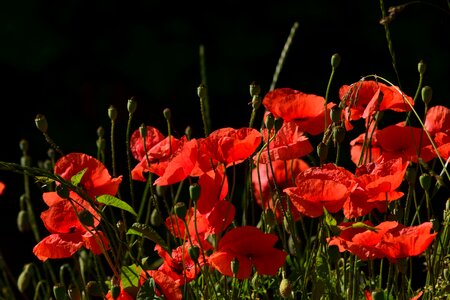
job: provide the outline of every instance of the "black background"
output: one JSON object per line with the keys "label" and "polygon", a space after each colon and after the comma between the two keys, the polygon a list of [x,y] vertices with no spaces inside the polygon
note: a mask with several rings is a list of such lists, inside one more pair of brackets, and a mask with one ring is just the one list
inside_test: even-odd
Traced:
{"label": "black background", "polygon": [[[350,84],[369,74],[378,74],[398,84],[392,66],[383,26],[379,24],[381,13],[378,1],[280,1],[202,2],[116,1],[25,1],[3,1],[0,5],[0,102],[0,160],[19,162],[21,154],[18,146],[21,139],[28,139],[34,166],[46,157],[48,145],[34,124],[34,118],[39,112],[47,117],[50,135],[64,152],[81,152],[96,155],[96,131],[99,125],[109,129],[108,108],[112,104],[118,108],[118,132],[119,152],[125,148],[124,135],[127,118],[126,102],[133,96],[139,105],[133,120],[133,130],[143,123],[157,127],[166,134],[162,110],[167,107],[172,109],[174,131],[182,135],[186,126],[192,126],[194,136],[201,137],[203,132],[196,88],[200,84],[199,45],[205,46],[207,81],[213,129],[228,126],[237,128],[247,126],[250,116],[249,84],[256,80],[261,86],[263,95],[269,90],[276,64],[294,21],[299,24],[276,87],[288,87],[324,96],[331,69],[330,58],[336,52],[343,57],[330,90],[330,101],[337,102],[337,90],[343,84]],[[433,87],[433,103],[448,103],[450,95],[450,14],[445,0],[410,5],[394,19],[390,26],[403,91],[413,97],[418,81],[417,63],[423,59],[428,65],[424,83]],[[16,217],[23,188],[20,175],[0,172],[0,180],[8,184],[5,193],[0,199],[0,250],[16,276],[24,263],[34,260],[31,250],[35,243],[31,234],[20,234],[16,228]],[[38,190],[33,200],[39,211],[42,202]],[[385,1],[386,8],[403,3],[399,1]]]}

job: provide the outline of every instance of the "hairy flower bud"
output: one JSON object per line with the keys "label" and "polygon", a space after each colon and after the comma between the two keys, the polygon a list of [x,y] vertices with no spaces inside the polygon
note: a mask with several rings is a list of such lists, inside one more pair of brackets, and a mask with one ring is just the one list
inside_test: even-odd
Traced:
{"label": "hairy flower bud", "polygon": [[421,91],[421,94],[423,102],[427,105],[429,104],[432,98],[432,88],[429,86],[424,86]]}
{"label": "hairy flower bud", "polygon": [[335,126],[333,129],[333,140],[335,144],[340,144],[345,138],[346,131],[344,127],[342,126]]}
{"label": "hairy flower bud", "polygon": [[151,225],[155,226],[156,227],[160,226],[163,222],[163,217],[162,219],[161,215],[157,209],[153,209],[153,210],[150,217],[150,221]]}
{"label": "hairy flower bud", "polygon": [[20,292],[22,293],[26,292],[25,291],[30,285],[31,280],[33,275],[32,264],[28,264],[24,265],[23,269],[19,276],[17,280],[17,286]]}
{"label": "hairy flower bud", "polygon": [[111,105],[108,109],[108,115],[110,119],[110,120],[115,121],[117,118],[118,113],[116,108],[114,107],[116,106]]}
{"label": "hairy flower bud", "polygon": [[185,204],[182,202],[177,202],[174,207],[175,214],[179,217],[179,218],[184,220],[185,216],[186,216],[187,210]]}
{"label": "hairy flower bud", "polygon": [[265,119],[265,125],[268,130],[271,130],[273,128],[274,124],[274,118],[272,114],[271,113],[267,114],[267,115]]}
{"label": "hairy flower bud", "polygon": [[133,97],[129,99],[127,103],[127,109],[129,113],[129,114],[133,114],[136,110],[137,106],[137,101],[135,101]]}
{"label": "hairy flower bud", "polygon": [[332,55],[331,60],[331,65],[333,69],[335,69],[339,66],[341,59],[340,55],[337,53],[336,53]]}
{"label": "hairy flower bud", "polygon": [[47,133],[48,129],[48,123],[46,118],[45,115],[40,114],[36,114],[38,115],[35,118],[35,123],[37,128],[43,133]]}
{"label": "hairy flower bud", "polygon": [[422,188],[426,191],[430,190],[432,178],[429,174],[425,173],[419,177],[419,181]]}
{"label": "hairy flower bud", "polygon": [[426,63],[422,60],[418,63],[418,70],[419,74],[423,76],[425,74],[427,67]]}
{"label": "hairy flower bud", "polygon": [[96,297],[104,297],[101,287],[100,283],[96,281],[89,281],[86,285],[86,291],[89,296]]}
{"label": "hairy flower bud", "polygon": [[200,185],[196,183],[194,183],[190,185],[189,190],[191,200],[195,202],[196,201],[199,199],[200,195]]}

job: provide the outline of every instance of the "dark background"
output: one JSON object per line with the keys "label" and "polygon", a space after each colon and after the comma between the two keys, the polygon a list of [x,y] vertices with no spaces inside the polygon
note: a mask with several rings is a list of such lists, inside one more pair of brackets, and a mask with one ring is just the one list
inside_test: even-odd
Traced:
{"label": "dark background", "polygon": [[[118,108],[118,140],[123,149],[127,117],[126,102],[133,96],[139,105],[133,120],[133,130],[143,123],[157,127],[166,134],[162,110],[167,107],[172,109],[174,130],[181,135],[187,125],[192,126],[194,136],[201,137],[203,132],[196,88],[200,84],[199,45],[205,46],[207,81],[213,128],[247,126],[250,116],[249,84],[256,80],[261,86],[263,94],[268,92],[279,56],[294,22],[299,25],[276,87],[288,87],[324,96],[331,69],[330,58],[336,52],[343,57],[331,87],[330,100],[336,102],[338,88],[343,84],[350,84],[369,74],[378,74],[398,84],[392,66],[383,26],[379,24],[381,13],[378,0],[354,1],[283,1],[199,2],[121,1],[25,1],[3,1],[0,5],[0,102],[0,160],[19,162],[21,154],[18,146],[21,139],[28,139],[34,166],[46,157],[48,145],[33,123],[37,113],[47,116],[50,135],[64,152],[81,152],[96,155],[96,131],[99,125],[109,129],[108,108],[112,104]],[[418,81],[417,63],[423,59],[428,65],[424,83],[433,87],[433,103],[448,103],[450,92],[450,12],[445,0],[436,0],[408,6],[390,24],[391,36],[396,54],[402,90],[413,97]],[[20,175],[0,172],[0,180],[8,184],[5,193],[0,199],[0,250],[17,277],[23,264],[34,259],[31,250],[35,243],[31,234],[20,234],[16,228],[16,217],[23,188]],[[42,203],[38,189],[34,200],[38,209]],[[385,0],[386,8],[405,2]]]}

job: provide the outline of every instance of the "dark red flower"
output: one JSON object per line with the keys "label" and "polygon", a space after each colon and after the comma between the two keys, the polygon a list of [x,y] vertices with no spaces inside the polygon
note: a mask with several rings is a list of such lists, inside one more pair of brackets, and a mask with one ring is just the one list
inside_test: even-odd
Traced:
{"label": "dark red flower", "polygon": [[205,151],[207,156],[222,163],[227,167],[232,166],[230,165],[240,163],[253,154],[260,144],[262,140],[261,134],[256,130],[252,128],[245,128],[235,129],[227,127],[229,128],[222,128],[212,132],[208,137],[201,140],[202,147],[201,149]]}
{"label": "dark red flower", "polygon": [[54,173],[60,176],[64,179],[70,181],[72,177],[85,169],[86,170],[79,184],[83,187],[87,194],[93,199],[97,196],[107,194],[112,195],[116,195],[120,184],[122,180],[122,175],[116,178],[112,178],[107,169],[100,161],[88,155],[81,153],[71,153],[60,158],[56,163],[54,169]]}
{"label": "dark red flower", "polygon": [[275,118],[282,118],[285,122],[293,121],[298,125],[301,131],[306,132],[312,135],[317,135],[324,131],[325,115],[328,119],[328,124],[331,123],[328,110],[336,104],[328,102],[326,115],[324,106],[325,100],[323,97],[312,94],[308,94],[289,88],[278,88],[266,94],[262,102],[266,109],[272,113]]}
{"label": "dark red flower", "polygon": [[[274,139],[269,144],[267,148],[263,151],[259,157],[259,163],[264,164],[277,160],[288,160],[302,157],[312,152],[313,148],[307,137],[300,130],[298,126],[295,122],[285,122],[277,133]],[[269,133],[267,129],[263,129],[263,136],[265,141],[266,141],[273,136],[273,129],[269,138]],[[253,157],[256,164],[258,160],[258,154]],[[270,154],[270,160],[268,159]]]}
{"label": "dark red flower", "polygon": [[300,172],[296,179],[296,186],[284,189],[284,191],[289,196],[291,201],[300,213],[313,218],[321,216],[325,207],[330,213],[335,213],[341,209],[345,202],[349,200],[350,194],[356,189],[356,182],[353,174],[345,169],[330,163],[319,167],[312,167],[302,172]]}
{"label": "dark red flower", "polygon": [[275,234],[267,234],[255,227],[249,226],[244,226],[232,229],[223,236],[220,240],[216,251],[208,259],[209,263],[217,270],[224,275],[232,277],[233,273],[231,267],[231,262],[237,259],[239,266],[236,276],[239,279],[245,279],[250,277],[254,266],[259,275],[265,275],[274,276],[285,261],[287,253],[273,247],[279,238]]}
{"label": "dark red flower", "polygon": [[367,214],[375,208],[381,212],[385,212],[389,202],[396,200],[403,196],[403,192],[398,191],[404,177],[408,163],[400,158],[385,161],[381,158],[376,162],[363,165],[356,169],[356,180],[359,186],[352,193],[350,199],[344,205],[343,210],[344,214],[348,219],[363,216]]}
{"label": "dark red flower", "polygon": [[[295,186],[295,178],[300,172],[309,168],[307,163],[300,159],[292,159],[294,160],[283,161],[281,160],[273,161],[271,166],[268,164],[260,164],[259,167],[252,170],[252,185],[255,199],[258,204],[265,209],[270,209],[275,212],[279,221],[283,220],[283,214],[279,205],[276,210],[275,207],[275,197],[274,199],[275,188],[273,185],[274,178],[280,192],[284,195],[283,189]],[[292,203],[289,204],[290,211],[294,220],[298,220],[300,213]],[[284,209],[287,209],[287,203],[283,200],[287,197],[282,197],[281,202],[277,204],[282,205]],[[288,198],[287,201],[291,201]]]}
{"label": "dark red flower", "polygon": [[417,226],[407,227],[394,221],[388,221],[380,223],[376,228],[368,221],[364,221],[366,225],[373,227],[373,230],[358,226],[354,229],[351,222],[339,224],[339,226],[342,230],[339,236],[331,238],[328,245],[334,245],[338,246],[340,252],[347,251],[357,256],[362,260],[381,258],[386,258],[393,262],[399,259],[418,255],[425,251],[433,241],[437,233],[430,233],[432,226],[432,222],[426,222]]}
{"label": "dark red flower", "polygon": [[[339,96],[341,101],[345,101],[347,120],[357,120],[361,118],[365,118],[377,111],[390,110],[401,112],[410,111],[414,103],[413,98],[404,94],[395,86],[389,86],[383,83],[370,80],[359,81],[350,85],[343,85],[339,91]],[[383,95],[381,103],[378,104],[380,93]],[[412,106],[408,105],[407,100]]]}
{"label": "dark red flower", "polygon": [[164,135],[156,128],[151,126],[146,126],[145,150],[144,151],[144,146],[143,139],[140,132],[140,129],[135,130],[132,134],[130,138],[130,149],[133,156],[136,160],[141,161],[145,157],[146,151],[148,152],[153,146],[157,144],[164,139]]}
{"label": "dark red flower", "polygon": [[[44,261],[48,259],[65,258],[71,257],[75,253],[82,247],[90,250],[95,254],[100,254],[109,248],[109,244],[102,232],[95,229],[98,225],[100,221],[100,216],[92,207],[89,203],[73,192],[70,193],[71,200],[66,200],[62,199],[54,192],[44,193],[46,202],[53,204],[46,210],[40,214],[46,228],[51,234],[43,239],[34,247],[33,252],[40,260]],[[93,218],[93,226],[84,225],[80,222],[78,214],[88,212]]]}

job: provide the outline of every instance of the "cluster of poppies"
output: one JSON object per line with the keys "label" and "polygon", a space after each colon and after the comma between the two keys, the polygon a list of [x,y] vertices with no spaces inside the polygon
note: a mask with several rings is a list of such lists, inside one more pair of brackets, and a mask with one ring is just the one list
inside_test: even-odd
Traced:
{"label": "cluster of poppies", "polygon": [[[404,196],[400,189],[408,166],[420,159],[426,162],[438,157],[446,161],[449,157],[450,137],[450,110],[442,106],[431,107],[426,114],[423,128],[413,127],[404,122],[379,128],[379,114],[384,111],[411,112],[414,100],[395,87],[368,79],[341,87],[339,103],[328,102],[322,97],[288,88],[275,89],[264,96],[262,103],[266,110],[264,117],[267,121],[261,130],[250,128],[222,128],[212,132],[204,138],[166,136],[153,126],[143,126],[131,134],[130,151],[137,162],[131,171],[132,180],[147,182],[150,174],[156,175],[155,186],[169,186],[188,179],[199,188],[192,205],[182,214],[169,214],[164,223],[167,230],[182,243],[170,251],[157,244],[154,249],[163,260],[163,264],[156,270],[142,270],[142,285],[148,275],[153,278],[168,299],[181,299],[181,290],[177,288],[197,278],[203,267],[210,267],[227,276],[243,279],[250,277],[255,269],[261,275],[275,275],[284,264],[288,253],[277,247],[278,236],[273,233],[266,233],[256,226],[232,226],[236,210],[229,193],[228,169],[244,162],[249,163],[253,198],[264,211],[272,211],[281,223],[288,213],[295,222],[303,217],[314,218],[322,216],[325,211],[333,214],[341,212],[347,221],[339,224],[340,235],[328,238],[329,245],[335,245],[342,251],[348,251],[362,259],[387,258],[391,261],[421,254],[435,238],[430,221],[410,228],[391,220],[375,225],[369,222],[358,223],[354,219],[365,217],[375,209],[382,213],[387,211],[389,203]],[[42,198],[49,207],[40,217],[51,234],[36,245],[33,251],[39,259],[70,257],[82,247],[91,250],[95,255],[109,251],[108,239],[97,227],[101,223],[100,203],[95,202],[96,196],[117,194],[122,177],[112,178],[100,161],[85,154],[73,153],[59,159],[55,166],[54,173],[69,181],[77,174],[84,172],[78,184],[86,193],[90,201],[71,191],[64,195],[59,192],[45,192]],[[366,131],[351,142],[351,158],[356,166],[354,173],[321,157],[321,165],[314,165],[306,159],[314,150],[309,137],[324,133],[323,145],[328,146],[331,140],[338,143],[343,141],[334,134],[354,130],[354,121],[365,120]],[[134,299],[126,291],[122,291],[121,299]],[[191,249],[199,250],[199,255],[193,257]],[[90,222],[85,221],[86,214],[91,217]],[[232,269],[236,261],[239,267]]]}

